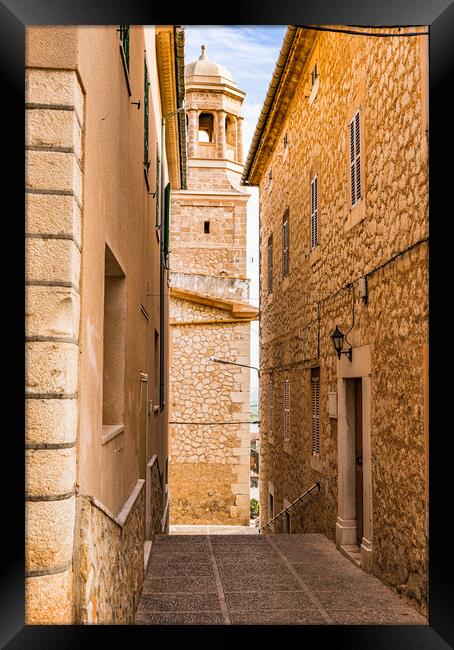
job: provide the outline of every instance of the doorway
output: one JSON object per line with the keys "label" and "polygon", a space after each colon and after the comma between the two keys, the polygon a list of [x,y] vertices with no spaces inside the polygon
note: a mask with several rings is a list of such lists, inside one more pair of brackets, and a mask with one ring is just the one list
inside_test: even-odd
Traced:
{"label": "doorway", "polygon": [[363,439],[362,416],[363,411],[362,406],[362,378],[357,378],[353,380],[354,384],[354,417],[355,439],[355,482],[356,508],[356,539],[358,547],[361,546],[363,535]]}
{"label": "doorway", "polygon": [[354,562],[366,571],[370,571],[372,566],[372,473],[370,420],[371,406],[371,359],[369,345],[353,349],[352,361],[342,358],[338,363],[338,513],[336,525],[336,543],[340,550]]}

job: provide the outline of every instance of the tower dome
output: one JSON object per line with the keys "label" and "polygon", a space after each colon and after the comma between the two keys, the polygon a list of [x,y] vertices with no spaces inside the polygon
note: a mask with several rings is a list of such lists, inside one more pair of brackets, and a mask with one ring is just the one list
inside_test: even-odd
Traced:
{"label": "tower dome", "polygon": [[187,82],[192,83],[202,82],[205,81],[211,84],[220,84],[237,85],[229,71],[223,66],[213,61],[208,58],[205,45],[201,45],[201,54],[197,60],[185,66],[185,74]]}

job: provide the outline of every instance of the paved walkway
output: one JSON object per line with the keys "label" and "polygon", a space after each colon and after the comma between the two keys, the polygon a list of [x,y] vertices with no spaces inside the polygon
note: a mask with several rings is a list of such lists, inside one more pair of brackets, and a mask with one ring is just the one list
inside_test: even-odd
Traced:
{"label": "paved walkway", "polygon": [[222,525],[221,525],[169,525],[169,535],[207,535],[254,534],[259,534],[259,528],[255,526]]}
{"label": "paved walkway", "polygon": [[373,576],[365,573],[340,553],[332,542],[322,535],[253,535],[247,534],[202,534],[157,536],[153,545],[150,564],[136,618],[135,624],[382,624],[427,624],[426,620]]}

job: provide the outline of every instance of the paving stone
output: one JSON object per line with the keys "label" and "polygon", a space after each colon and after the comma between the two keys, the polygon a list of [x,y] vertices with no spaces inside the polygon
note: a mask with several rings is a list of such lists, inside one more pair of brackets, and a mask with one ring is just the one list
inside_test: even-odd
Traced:
{"label": "paving stone", "polygon": [[161,594],[144,594],[141,598],[138,613],[143,612],[174,612],[181,611],[185,612],[196,611],[221,611],[220,603],[217,593],[189,594],[183,593]]}
{"label": "paving stone", "polygon": [[237,625],[252,624],[254,625],[259,624],[269,625],[282,624],[289,625],[294,624],[298,625],[305,624],[312,624],[319,625],[327,623],[318,610],[314,609],[306,609],[304,610],[271,610],[247,612],[235,612],[229,613],[231,624]]}
{"label": "paving stone", "polygon": [[136,615],[135,624],[144,625],[221,625],[225,623],[222,613],[218,612],[210,612],[161,612],[141,613]]}
{"label": "paving stone", "polygon": [[231,592],[252,592],[250,591],[283,592],[300,591],[301,587],[295,579],[290,575],[269,575],[265,574],[260,576],[240,577],[237,575],[221,576],[224,593]]}
{"label": "paving stone", "polygon": [[[223,533],[219,527],[209,538],[214,554],[232,624],[323,624],[328,622],[308,594],[308,590],[335,624],[426,624],[427,621],[375,577],[362,571],[341,554],[333,543],[319,535],[274,535],[272,540],[279,550],[278,554],[265,536]],[[211,551],[206,534],[194,535],[158,536],[152,547],[151,561],[136,619],[136,624],[224,624],[211,558]],[[285,557],[300,578],[301,583],[291,572],[281,556]]]}
{"label": "paving stone", "polygon": [[393,597],[383,592],[374,592],[370,590],[357,590],[328,591],[324,590],[314,590],[315,595],[325,609],[329,609],[350,610],[360,608],[366,603],[368,608],[376,610],[392,606]]}
{"label": "paving stone", "polygon": [[238,563],[218,564],[218,568],[221,578],[229,576],[233,576],[245,578],[254,578],[260,573],[269,575],[288,576],[290,574],[286,567],[281,563],[278,564],[273,562],[274,563],[259,563],[240,566]]}
{"label": "paving stone", "polygon": [[142,594],[146,595],[154,593],[176,593],[180,592],[197,593],[216,592],[216,582],[213,575],[199,575],[197,576],[153,577],[147,579],[144,583]]}
{"label": "paving stone", "polygon": [[429,622],[415,611],[402,611],[398,609],[363,609],[357,608],[354,610],[326,610],[334,624],[342,624],[349,625],[353,624],[368,625],[393,625],[397,624],[422,625],[427,625]]}
{"label": "paving stone", "polygon": [[267,610],[300,610],[305,608],[314,607],[314,604],[305,592],[261,592],[256,591],[245,593],[236,593],[230,592],[225,594],[226,603],[229,611],[244,611]]}
{"label": "paving stone", "polygon": [[181,575],[188,576],[214,576],[212,565],[207,563],[187,563],[181,564],[173,562],[158,564],[154,564],[152,562],[149,569],[149,575],[165,577],[163,576],[177,576]]}

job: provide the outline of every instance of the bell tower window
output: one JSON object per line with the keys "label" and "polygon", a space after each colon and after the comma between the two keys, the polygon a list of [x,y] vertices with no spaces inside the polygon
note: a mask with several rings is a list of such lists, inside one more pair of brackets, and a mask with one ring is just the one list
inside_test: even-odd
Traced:
{"label": "bell tower window", "polygon": [[227,145],[234,147],[236,146],[236,125],[234,119],[228,116],[227,116],[225,120],[226,140]]}
{"label": "bell tower window", "polygon": [[208,113],[201,113],[199,117],[198,142],[213,142],[213,115]]}

